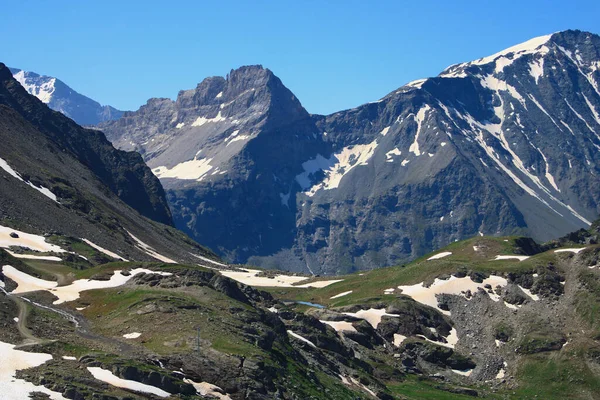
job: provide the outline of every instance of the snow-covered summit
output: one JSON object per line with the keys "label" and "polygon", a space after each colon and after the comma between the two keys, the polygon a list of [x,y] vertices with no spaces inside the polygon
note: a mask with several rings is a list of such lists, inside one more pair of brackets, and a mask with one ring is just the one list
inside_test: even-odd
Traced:
{"label": "snow-covered summit", "polygon": [[102,106],[97,102],[77,92],[60,80],[54,77],[39,74],[14,68],[10,68],[14,78],[31,94],[54,110],[62,113],[81,125],[94,125],[104,121],[112,120],[120,118],[123,112],[110,106]]}

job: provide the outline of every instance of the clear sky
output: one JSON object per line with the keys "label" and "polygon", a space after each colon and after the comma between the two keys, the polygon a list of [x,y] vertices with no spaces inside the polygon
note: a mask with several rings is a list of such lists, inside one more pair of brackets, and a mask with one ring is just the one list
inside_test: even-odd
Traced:
{"label": "clear sky", "polygon": [[326,114],[376,100],[411,80],[436,75],[450,64],[476,59],[537,36],[567,29],[580,29],[600,34],[600,0],[442,1],[365,0],[275,1],[252,0],[242,1],[161,1],[105,0],[99,1],[33,0],[4,2],[2,9],[0,60],[10,66],[58,77],[76,90],[104,104],[109,104],[121,109],[136,109],[152,97],[176,97],[178,90],[192,88],[206,76],[223,75],[242,65],[260,64],[272,70],[297,96],[309,112]]}

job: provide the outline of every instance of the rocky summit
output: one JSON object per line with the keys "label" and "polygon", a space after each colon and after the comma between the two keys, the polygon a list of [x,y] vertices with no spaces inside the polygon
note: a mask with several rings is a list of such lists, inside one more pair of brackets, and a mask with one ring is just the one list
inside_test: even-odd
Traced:
{"label": "rocky summit", "polygon": [[54,77],[44,75],[40,75],[34,72],[21,70],[16,68],[10,68],[10,70],[16,80],[26,89],[28,93],[37,97],[49,107],[54,110],[62,113],[81,125],[94,125],[104,121],[117,119],[120,118],[123,112],[107,105],[103,106],[97,102],[77,92],[60,80]]}
{"label": "rocky summit", "polygon": [[138,150],[165,186],[176,226],[232,261],[316,273],[339,273],[402,263],[457,240],[476,235],[526,234],[543,241],[587,225],[600,212],[599,165],[600,131],[600,36],[578,31],[567,31],[533,39],[488,57],[451,66],[436,77],[411,82],[375,102],[325,116],[308,114],[295,97],[270,70],[255,65],[234,70],[226,77],[207,78],[194,89],[180,92],[176,100],[152,99],[137,111],[125,113],[121,119],[100,125],[110,139],[119,149]]}

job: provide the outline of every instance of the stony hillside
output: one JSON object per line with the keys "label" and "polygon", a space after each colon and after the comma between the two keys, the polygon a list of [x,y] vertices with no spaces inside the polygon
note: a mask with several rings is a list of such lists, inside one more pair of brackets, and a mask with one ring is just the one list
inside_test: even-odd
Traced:
{"label": "stony hillside", "polygon": [[81,125],[94,125],[104,121],[119,119],[123,112],[107,105],[103,106],[97,102],[77,92],[68,86],[62,81],[56,78],[14,68],[9,69],[19,83],[31,94],[35,96],[54,110],[62,113]]}
{"label": "stony hillside", "polygon": [[[113,262],[80,268],[63,257],[66,250],[91,258],[95,249],[81,245],[53,244],[55,239],[18,235],[7,250],[0,250],[0,397],[41,392],[53,399],[155,399],[159,398],[212,399],[471,399],[594,399],[600,388],[598,327],[600,249],[591,230],[585,245],[558,246],[553,242],[543,245],[522,237],[477,237],[458,242],[405,265],[327,279],[295,276],[280,272],[238,268],[219,271],[199,266],[157,263]],[[45,253],[31,251],[44,246]]]}
{"label": "stony hillside", "polygon": [[232,71],[226,78],[208,78],[195,89],[180,92],[176,100],[152,99],[138,111],[127,113],[119,120],[101,125],[108,137],[118,148],[139,150],[167,190],[176,226],[233,262],[248,262],[260,266],[318,273],[339,273],[403,263],[454,241],[479,234],[492,235],[525,234],[544,241],[587,226],[600,212],[599,170],[600,126],[600,37],[586,32],[566,31],[532,40],[483,59],[449,67],[437,77],[411,82],[375,102],[327,116],[308,115],[292,93],[269,70],[254,66]]}

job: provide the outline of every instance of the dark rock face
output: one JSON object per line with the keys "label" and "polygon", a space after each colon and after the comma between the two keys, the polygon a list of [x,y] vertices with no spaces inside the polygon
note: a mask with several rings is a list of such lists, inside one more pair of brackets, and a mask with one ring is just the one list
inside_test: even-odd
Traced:
{"label": "dark rock face", "polygon": [[10,70],[13,75],[29,93],[37,97],[52,109],[61,113],[72,119],[77,123],[81,125],[94,125],[105,121],[119,119],[124,112],[109,106],[102,106],[97,102],[75,91],[60,80],[49,76],[42,76],[33,72],[19,70],[11,67]]}
{"label": "dark rock face", "polygon": [[122,200],[145,216],[156,221],[171,225],[172,219],[166,200],[164,191],[160,183],[144,163],[139,154],[116,150],[101,132],[82,128],[70,119],[46,107],[38,100],[28,94],[25,90],[12,76],[8,68],[0,63],[0,104],[10,107],[24,118],[49,139],[61,150],[75,156],[80,163],[87,167],[114,193]]}
{"label": "dark rock face", "polygon": [[[102,125],[111,141],[119,148],[139,150],[167,190],[176,226],[233,261],[317,273],[340,273],[402,263],[454,241],[477,235],[526,235],[542,241],[588,226],[600,211],[599,171],[600,167],[600,37],[585,32],[567,31],[533,40],[490,57],[449,67],[437,77],[409,83],[378,101],[327,116],[308,115],[291,92],[270,71],[258,66],[235,69],[225,78],[209,78],[192,90],[180,92],[176,101],[154,98],[139,110]],[[526,242],[522,251],[535,252]]]}

